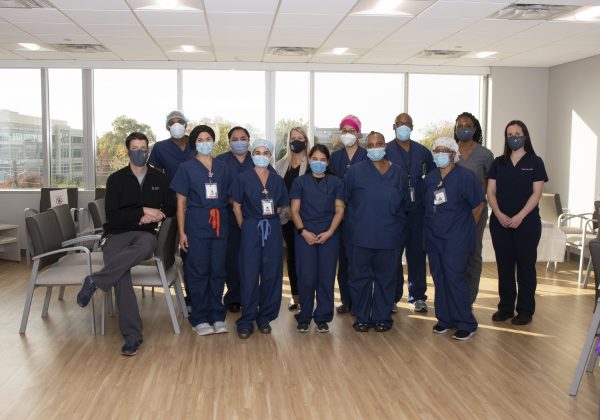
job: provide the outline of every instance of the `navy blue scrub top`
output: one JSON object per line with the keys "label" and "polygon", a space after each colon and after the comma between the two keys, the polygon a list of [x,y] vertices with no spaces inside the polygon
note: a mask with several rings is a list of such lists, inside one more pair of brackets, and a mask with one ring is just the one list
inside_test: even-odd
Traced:
{"label": "navy blue scrub top", "polygon": [[[505,164],[501,157],[497,157],[494,161],[488,174],[488,179],[492,179],[496,180],[496,198],[500,211],[510,217],[516,215],[525,205],[530,197],[533,193],[533,183],[540,181],[548,182],[548,177],[545,168],[543,160],[534,154],[526,153],[514,166],[509,158]],[[524,219],[535,218],[539,218],[539,209],[537,205]]]}
{"label": "navy blue scrub top", "polygon": [[395,139],[386,145],[386,151],[385,158],[400,166],[405,173],[408,179],[408,187],[414,189],[415,202],[411,202],[409,189],[407,189],[407,194],[406,199],[408,212],[415,213],[424,213],[423,194],[422,186],[424,178],[432,169],[436,168],[433,161],[432,153],[424,146],[410,139],[410,145],[408,153],[401,147]]}
{"label": "navy blue scrub top", "polygon": [[[263,219],[280,219],[276,209],[282,207],[289,205],[289,198],[287,190],[283,180],[275,171],[271,165],[268,166],[269,172],[266,184],[267,195],[263,194],[264,188],[258,175],[254,169],[248,169],[237,176],[231,187],[231,197],[235,202],[240,203],[244,219],[250,218],[258,220]],[[273,215],[264,216],[262,210],[262,198],[273,199]]]}
{"label": "navy blue scrub top", "polygon": [[236,174],[243,172],[246,170],[255,167],[250,152],[246,152],[246,156],[242,164],[240,162],[232,151],[219,154],[215,159],[226,163],[229,167],[233,169]]}
{"label": "navy blue scrub top", "polygon": [[347,151],[345,147],[332,153],[329,167],[333,172],[338,177],[343,180],[349,168],[357,163],[368,159],[367,156],[367,151],[363,148],[359,146],[355,152],[351,160],[349,160]]}
{"label": "navy blue scrub top", "polygon": [[[424,248],[426,252],[444,253],[450,255],[471,253],[475,243],[475,223],[472,212],[485,199],[480,183],[473,172],[468,169],[456,165],[442,180],[440,170],[434,170],[427,175],[424,181],[423,188],[425,204],[424,237]],[[442,188],[444,188],[447,202],[437,205],[433,204],[435,191]]]}
{"label": "navy blue scrub top", "polygon": [[305,228],[309,231],[318,234],[328,230],[335,215],[335,200],[344,200],[344,186],[342,181],[337,177],[328,173],[318,182],[310,172],[295,179],[292,185],[290,195],[290,199],[300,199],[300,215]]}
{"label": "navy blue scrub top", "polygon": [[194,152],[187,144],[183,151],[179,147],[173,140],[167,139],[155,143],[151,151],[148,162],[153,167],[164,171],[170,183],[175,175],[180,164],[194,158]]}
{"label": "navy blue scrub top", "polygon": [[349,243],[361,247],[375,249],[398,249],[403,246],[404,232],[407,219],[406,205],[405,201],[407,184],[406,176],[402,169],[393,163],[385,174],[381,174],[370,160],[366,160],[350,167],[345,177],[345,194],[347,206],[344,225],[349,239]]}
{"label": "navy blue scrub top", "polygon": [[[186,232],[192,227],[188,223],[195,223],[194,232],[201,230],[202,237],[210,237],[215,236],[215,232],[208,223],[210,209],[215,208],[224,210],[229,202],[229,191],[234,180],[235,175],[231,169],[223,163],[213,159],[212,166],[212,176],[209,176],[209,171],[198,159],[192,159],[180,165],[170,185],[171,189],[187,198],[186,205]],[[206,183],[217,183],[218,198],[209,200],[206,196]],[[221,210],[221,234],[226,233],[227,219],[227,212]]]}

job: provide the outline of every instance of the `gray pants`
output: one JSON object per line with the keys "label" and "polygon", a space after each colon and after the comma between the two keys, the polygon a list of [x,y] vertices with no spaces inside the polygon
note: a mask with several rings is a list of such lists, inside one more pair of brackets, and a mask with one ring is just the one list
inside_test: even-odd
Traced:
{"label": "gray pants", "polygon": [[473,251],[469,257],[465,271],[465,275],[469,284],[469,296],[471,305],[475,302],[478,293],[482,268],[482,240],[488,217],[488,207],[485,205],[479,222],[476,226],[475,235],[475,243]]}
{"label": "gray pants", "polygon": [[103,252],[104,266],[101,270],[92,274],[93,281],[101,290],[108,291],[114,286],[116,295],[116,301],[119,312],[119,324],[120,330],[126,342],[131,342],[142,338],[142,323],[135,293],[133,288],[130,269],[144,260],[152,256],[157,244],[156,238],[152,233],[139,231],[131,231],[121,234],[109,235],[102,248]]}

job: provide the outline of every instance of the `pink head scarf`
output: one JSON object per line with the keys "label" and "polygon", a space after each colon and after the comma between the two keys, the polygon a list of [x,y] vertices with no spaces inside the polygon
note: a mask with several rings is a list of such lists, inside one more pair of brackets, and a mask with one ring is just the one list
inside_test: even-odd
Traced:
{"label": "pink head scarf", "polygon": [[359,118],[353,115],[349,114],[342,119],[340,123],[339,127],[341,130],[343,126],[348,125],[353,127],[357,132],[357,133],[361,133],[361,126],[362,126],[361,122]]}

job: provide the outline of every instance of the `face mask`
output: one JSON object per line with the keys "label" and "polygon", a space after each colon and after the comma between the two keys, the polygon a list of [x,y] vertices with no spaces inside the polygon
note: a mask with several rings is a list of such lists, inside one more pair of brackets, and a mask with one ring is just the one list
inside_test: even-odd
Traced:
{"label": "face mask", "polygon": [[254,165],[257,167],[263,168],[268,166],[271,160],[267,157],[262,155],[253,155],[252,158]]}
{"label": "face mask", "polygon": [[174,123],[169,129],[171,136],[175,139],[180,139],[184,136],[185,130],[185,126],[179,123]]}
{"label": "face mask", "polygon": [[306,146],[305,142],[300,140],[295,140],[290,143],[290,150],[294,153],[299,153],[305,150]]}
{"label": "face mask", "polygon": [[401,141],[406,141],[410,139],[410,136],[412,131],[409,126],[403,125],[401,126],[396,128],[396,137]]}
{"label": "face mask", "polygon": [[468,141],[472,139],[475,132],[475,128],[457,128],[456,130],[456,134],[457,138],[461,141]]}
{"label": "face mask", "polygon": [[340,138],[345,147],[348,147],[353,146],[357,139],[356,135],[355,135],[347,133],[341,135]]}
{"label": "face mask", "polygon": [[210,141],[211,142],[200,142],[195,144],[197,152],[201,155],[206,156],[210,155],[212,151],[214,142]]}
{"label": "face mask", "polygon": [[375,161],[380,161],[385,155],[385,150],[384,146],[379,148],[375,148],[367,149],[367,155],[370,160],[377,162]]}
{"label": "face mask", "polygon": [[315,174],[319,175],[325,172],[327,165],[325,162],[317,161],[311,161],[310,164],[311,171]]}
{"label": "face mask", "polygon": [[446,168],[450,163],[450,153],[433,153],[433,158],[434,162],[438,168]]}
{"label": "face mask", "polygon": [[524,146],[526,137],[524,136],[511,136],[507,138],[507,143],[509,148],[513,151],[517,150],[523,147]]}
{"label": "face mask", "polygon": [[247,140],[234,140],[236,141],[231,141],[230,144],[231,149],[234,153],[239,155],[244,154],[248,151],[249,141]]}
{"label": "face mask", "polygon": [[149,154],[147,150],[140,149],[138,150],[128,150],[128,155],[131,161],[134,165],[138,167],[144,167],[148,158]]}

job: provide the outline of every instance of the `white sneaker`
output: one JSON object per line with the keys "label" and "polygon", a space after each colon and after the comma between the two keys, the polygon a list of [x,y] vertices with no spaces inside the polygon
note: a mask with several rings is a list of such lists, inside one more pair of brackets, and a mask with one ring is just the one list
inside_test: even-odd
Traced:
{"label": "white sneaker", "polygon": [[222,321],[217,321],[213,324],[214,332],[215,334],[226,333],[228,332],[228,329],[226,327],[225,323]]}
{"label": "white sneaker", "polygon": [[215,333],[215,329],[208,323],[202,323],[193,327],[193,329],[197,334],[201,336],[210,335]]}
{"label": "white sneaker", "polygon": [[425,301],[421,300],[416,300],[413,305],[414,312],[426,312],[428,311],[428,307]]}

